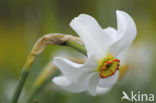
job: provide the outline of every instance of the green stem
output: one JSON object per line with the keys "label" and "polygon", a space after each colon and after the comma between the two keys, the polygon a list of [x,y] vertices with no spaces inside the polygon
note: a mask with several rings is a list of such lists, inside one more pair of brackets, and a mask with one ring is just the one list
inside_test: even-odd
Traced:
{"label": "green stem", "polygon": [[[44,44],[44,46],[41,44],[45,42],[42,42],[42,40],[46,40],[47,38],[45,39],[43,38],[38,40],[40,41],[38,42],[37,43],[34,48],[33,48],[26,61],[21,74],[16,88],[12,98],[11,103],[17,103],[18,99],[20,95],[25,82],[29,73],[30,69],[31,66],[35,59],[36,59],[37,55],[38,55],[42,52],[44,48],[40,48],[45,46]],[[58,45],[70,47],[74,49],[87,56],[87,54],[85,48],[83,46],[76,43],[68,40],[69,41],[67,41],[63,44],[55,44]]]}
{"label": "green stem", "polygon": [[71,48],[76,50],[81,53],[87,56],[87,53],[85,47],[79,44],[72,41],[67,41],[62,45],[66,46],[71,47]]}
{"label": "green stem", "polygon": [[56,68],[53,64],[52,62],[49,62],[45,67],[41,73],[39,75],[32,86],[32,87],[29,94],[28,98],[27,98],[25,103],[31,103],[35,97],[46,84],[50,81],[53,76],[52,74],[55,72]]}
{"label": "green stem", "polygon": [[11,103],[17,103],[19,97],[25,82],[27,77],[29,73],[30,72],[26,70],[25,67],[24,67],[22,72],[19,78],[19,80],[17,86],[13,95]]}
{"label": "green stem", "polygon": [[24,66],[22,70],[22,73],[20,75],[17,86],[13,94],[13,96],[11,100],[11,103],[17,103],[21,93],[24,85],[29,73],[30,69],[30,68],[36,57],[37,56],[30,53],[27,58]]}
{"label": "green stem", "polygon": [[32,103],[32,102],[36,95],[40,92],[41,88],[45,87],[44,86],[48,81],[49,80],[45,80],[42,84],[41,82],[41,85],[37,85],[39,86],[35,85],[33,86],[32,89],[29,94],[28,98],[27,98],[25,103]]}
{"label": "green stem", "polygon": [[35,87],[34,89],[34,86],[29,94],[28,98],[25,103],[31,103],[36,95],[39,91],[40,87]]}

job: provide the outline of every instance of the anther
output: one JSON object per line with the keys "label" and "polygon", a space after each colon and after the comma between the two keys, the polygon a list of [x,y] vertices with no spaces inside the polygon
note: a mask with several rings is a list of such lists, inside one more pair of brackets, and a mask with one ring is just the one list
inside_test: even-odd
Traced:
{"label": "anther", "polygon": [[103,66],[101,70],[102,71],[104,71],[106,68],[106,66]]}
{"label": "anther", "polygon": [[113,63],[113,61],[109,61],[104,64],[104,65],[108,65]]}
{"label": "anther", "polygon": [[114,62],[119,62],[120,64],[120,60],[118,59],[114,59]]}

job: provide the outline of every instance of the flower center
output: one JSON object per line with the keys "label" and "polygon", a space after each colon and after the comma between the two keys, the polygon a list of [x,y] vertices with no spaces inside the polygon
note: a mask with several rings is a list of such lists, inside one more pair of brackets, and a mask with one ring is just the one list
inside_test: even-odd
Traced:
{"label": "flower center", "polygon": [[97,69],[98,73],[99,71],[99,76],[102,78],[106,78],[111,76],[114,75],[117,70],[119,70],[120,60],[119,59],[115,59],[115,58],[111,56],[113,55],[108,54],[106,58],[105,58],[100,61],[99,60],[99,65]]}

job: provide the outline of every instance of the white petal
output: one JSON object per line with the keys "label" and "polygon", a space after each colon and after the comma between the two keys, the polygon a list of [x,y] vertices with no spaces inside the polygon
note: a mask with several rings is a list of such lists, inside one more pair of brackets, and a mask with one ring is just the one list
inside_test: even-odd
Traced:
{"label": "white petal", "polygon": [[98,85],[98,86],[106,88],[110,87],[114,85],[118,79],[119,73],[119,71],[116,71],[116,73],[110,77],[106,78],[102,78],[104,79],[100,78]]}
{"label": "white petal", "polygon": [[96,91],[97,95],[101,95],[106,93],[110,91],[111,89],[111,87],[107,88],[103,88],[98,86],[96,89]]}
{"label": "white petal", "polygon": [[128,63],[128,60],[129,50],[130,49],[126,48],[116,57],[120,60],[120,65],[123,65]]}
{"label": "white petal", "polygon": [[78,84],[70,82],[66,77],[62,76],[58,77],[55,77],[53,80],[53,82],[62,88],[68,91],[73,92],[82,92],[86,90],[87,88],[87,84]]}
{"label": "white petal", "polygon": [[96,89],[98,84],[99,78],[99,76],[96,72],[94,76],[93,75],[89,82],[89,88],[88,88],[90,93],[94,96],[96,95]]}
{"label": "white petal", "polygon": [[112,35],[110,36],[114,39],[112,40],[116,40],[117,34],[117,33],[116,29],[115,29],[111,27],[108,27],[103,30],[108,33],[110,35]]}
{"label": "white petal", "polygon": [[54,59],[54,63],[60,70],[69,80],[73,82],[77,82],[79,80],[84,78],[91,73],[94,72],[97,66],[97,64],[95,60],[94,56],[91,56],[91,58],[90,56],[85,64],[78,64],[68,60],[64,58],[59,57],[55,57]]}
{"label": "white petal", "polygon": [[60,77],[55,77],[53,78],[53,82],[57,84],[57,85],[64,86],[69,86],[71,83],[67,78],[63,76],[58,76]]}
{"label": "white petal", "polygon": [[110,44],[112,41],[112,39],[110,35],[102,29],[98,23],[94,18],[90,16],[85,14],[82,14],[72,20],[70,24],[70,25],[77,33],[83,41],[86,47],[88,55],[89,57],[91,54],[95,54],[98,56],[96,57],[100,57],[106,54],[105,53],[105,52],[107,48]]}
{"label": "white petal", "polygon": [[132,18],[125,12],[121,11],[117,11],[116,13],[117,17],[117,27],[118,25],[117,34],[117,38],[115,42],[109,47],[110,52],[115,56],[119,55],[120,52],[124,49],[130,45],[136,36],[136,26]]}
{"label": "white petal", "polygon": [[66,77],[63,76],[57,77],[54,78],[53,81],[55,83],[62,88],[68,91],[77,93],[80,92],[86,91],[88,88],[90,79],[92,78],[94,74],[93,73],[87,76],[87,77],[82,79],[81,81],[77,82],[73,82],[69,81]]}
{"label": "white petal", "polygon": [[81,76],[80,69],[77,68],[79,68],[83,65],[82,64],[78,64],[63,58],[59,57],[55,57],[53,63],[54,61],[54,63],[66,77],[71,81],[75,81],[75,79],[78,79],[74,77],[78,77],[80,74]]}

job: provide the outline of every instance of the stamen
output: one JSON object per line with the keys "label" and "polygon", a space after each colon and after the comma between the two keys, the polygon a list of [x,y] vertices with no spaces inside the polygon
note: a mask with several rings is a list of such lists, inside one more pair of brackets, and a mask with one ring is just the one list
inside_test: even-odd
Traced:
{"label": "stamen", "polygon": [[113,63],[113,61],[109,61],[104,64],[104,65],[108,65]]}
{"label": "stamen", "polygon": [[[117,70],[119,70],[120,62],[120,60],[118,59],[113,59],[115,60],[110,60],[105,63],[104,64],[101,69],[99,75],[101,78],[106,78],[111,76],[114,75]],[[118,62],[118,64],[116,64],[115,72],[112,68],[113,67],[107,67],[113,65],[114,62]],[[104,73],[109,73],[107,74],[102,74]],[[111,75],[110,73],[111,71]],[[107,71],[107,69],[108,69],[108,70]]]}
{"label": "stamen", "polygon": [[101,70],[101,71],[105,71],[103,70],[107,69],[106,66],[103,66]]}
{"label": "stamen", "polygon": [[118,59],[114,59],[114,62],[119,62],[120,64],[120,60]]}

